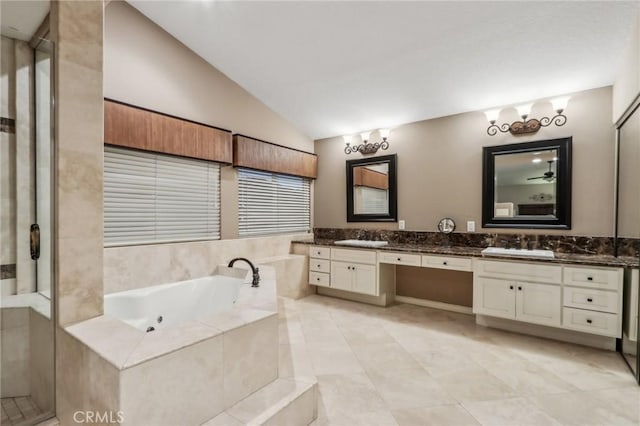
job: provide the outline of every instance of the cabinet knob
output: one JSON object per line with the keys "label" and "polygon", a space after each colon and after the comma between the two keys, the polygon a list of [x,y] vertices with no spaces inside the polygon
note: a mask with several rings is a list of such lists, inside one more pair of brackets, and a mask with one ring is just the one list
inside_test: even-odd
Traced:
{"label": "cabinet knob", "polygon": [[447,263],[446,260],[445,262],[444,260],[443,265],[445,265],[446,267]]}
{"label": "cabinet knob", "polygon": [[522,289],[522,287],[520,286],[518,286],[518,290],[521,291]]}
{"label": "cabinet knob", "polygon": [[592,324],[592,320],[591,319],[587,319],[586,321],[588,324]]}
{"label": "cabinet knob", "polygon": [[401,258],[399,257],[398,256],[397,261],[401,261]]}
{"label": "cabinet knob", "polygon": [[589,281],[593,281],[593,277],[592,276],[588,276],[587,279]]}
{"label": "cabinet knob", "polygon": [[318,277],[315,279],[318,281],[320,281],[320,278]]}
{"label": "cabinet knob", "polygon": [[587,298],[587,302],[593,302],[593,299],[591,298]]}
{"label": "cabinet knob", "polygon": [[319,264],[316,266],[319,268],[322,266]]}
{"label": "cabinet knob", "polygon": [[513,284],[512,286],[511,284],[509,287],[510,290],[513,290],[514,288]]}

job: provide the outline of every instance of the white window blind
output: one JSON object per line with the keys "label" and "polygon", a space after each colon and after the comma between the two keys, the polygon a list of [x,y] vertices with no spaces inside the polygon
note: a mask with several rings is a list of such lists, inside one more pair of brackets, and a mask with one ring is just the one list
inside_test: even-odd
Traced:
{"label": "white window blind", "polygon": [[153,242],[162,242],[220,238],[220,167],[217,163],[125,149],[106,146],[104,160],[104,245],[122,245]]}
{"label": "white window blind", "polygon": [[303,178],[246,169],[238,169],[239,199],[239,233],[240,237],[280,233],[307,231],[310,229],[310,180]]}
{"label": "white window blind", "polygon": [[357,193],[355,198],[358,202],[356,208],[356,213],[361,214],[389,214],[388,190],[374,188],[362,186],[356,188]]}

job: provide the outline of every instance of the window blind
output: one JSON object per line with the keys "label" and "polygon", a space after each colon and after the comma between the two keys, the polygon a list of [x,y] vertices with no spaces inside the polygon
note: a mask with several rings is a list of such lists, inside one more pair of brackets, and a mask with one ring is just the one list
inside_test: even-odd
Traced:
{"label": "window blind", "polygon": [[361,214],[388,214],[389,212],[388,190],[360,186],[356,188],[357,194],[356,198],[359,202],[356,209],[356,213]]}
{"label": "window blind", "polygon": [[220,164],[200,160],[188,159],[159,154],[105,146],[104,167],[104,245],[122,245],[153,242],[163,242],[220,238]]}
{"label": "window blind", "polygon": [[308,231],[310,227],[310,180],[304,178],[239,168],[238,172],[239,224],[239,233],[240,237],[280,233]]}

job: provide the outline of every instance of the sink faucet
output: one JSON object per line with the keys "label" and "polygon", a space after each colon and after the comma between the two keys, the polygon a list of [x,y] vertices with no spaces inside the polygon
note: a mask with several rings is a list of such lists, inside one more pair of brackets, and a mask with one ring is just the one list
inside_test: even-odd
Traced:
{"label": "sink faucet", "polygon": [[247,259],[245,258],[239,257],[233,259],[229,262],[228,267],[233,267],[234,263],[237,261],[243,261],[245,262],[251,267],[253,275],[252,283],[252,287],[259,287],[260,276],[259,275],[259,268],[255,267],[253,263]]}
{"label": "sink faucet", "polygon": [[511,244],[510,240],[506,239],[502,239],[501,241],[504,245],[505,250],[506,249],[510,249],[510,242]]}

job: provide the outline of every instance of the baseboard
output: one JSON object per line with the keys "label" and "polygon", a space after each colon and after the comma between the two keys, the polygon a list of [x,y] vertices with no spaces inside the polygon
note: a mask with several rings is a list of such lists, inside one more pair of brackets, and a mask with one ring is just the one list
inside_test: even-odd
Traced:
{"label": "baseboard", "polygon": [[433,301],[425,299],[414,298],[412,297],[395,295],[395,300],[398,302],[422,306],[432,308],[449,311],[466,314],[472,314],[472,308],[464,306],[457,305],[441,302]]}
{"label": "baseboard", "polygon": [[527,323],[477,314],[476,317],[476,324],[489,327],[540,337],[602,349],[616,351],[616,338],[601,336],[534,324]]}
{"label": "baseboard", "polygon": [[387,306],[391,304],[394,298],[388,298],[386,293],[379,296],[374,296],[356,293],[330,288],[319,286],[317,286],[317,294],[325,295],[348,300],[364,303],[380,306]]}

